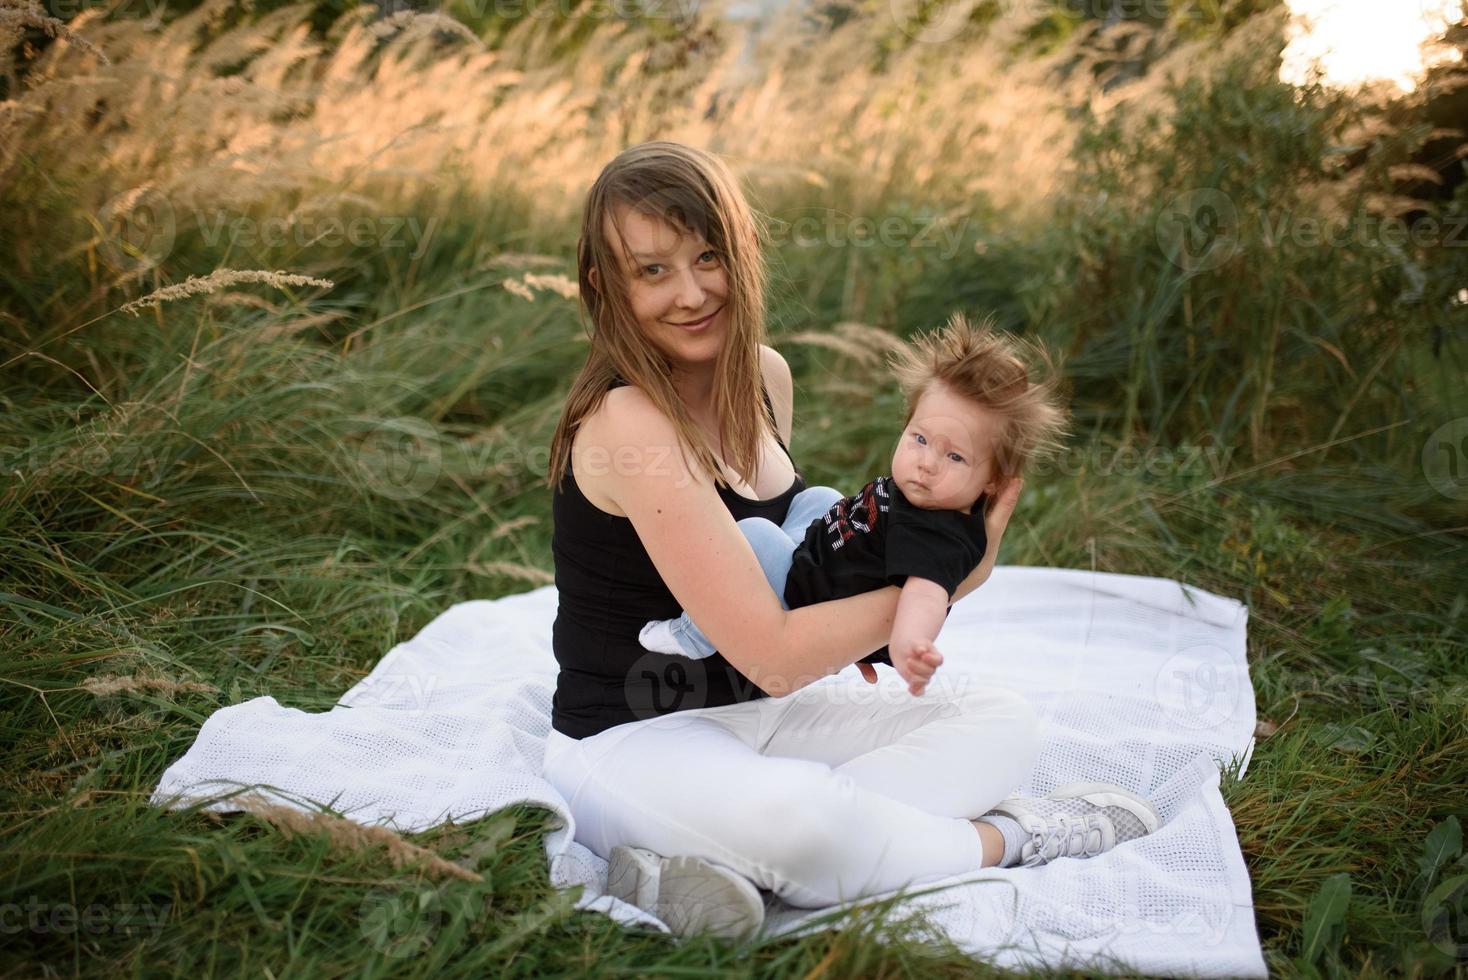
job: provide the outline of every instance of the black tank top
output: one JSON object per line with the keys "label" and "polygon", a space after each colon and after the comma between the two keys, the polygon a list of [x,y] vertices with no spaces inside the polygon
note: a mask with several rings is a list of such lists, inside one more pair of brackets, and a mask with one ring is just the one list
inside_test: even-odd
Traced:
{"label": "black tank top", "polygon": [[[769,696],[717,653],[701,661],[650,652],[639,646],[638,632],[648,620],[677,617],[682,608],[663,582],[628,517],[609,514],[594,505],[580,491],[568,461],[564,477],[552,496],[552,551],[559,606],[552,630],[552,647],[559,669],[552,705],[552,728],[575,739],[586,738],[619,724],[687,709],[727,705]],[[781,524],[795,494],[806,488],[797,466],[795,480],[783,494],[765,501],[753,501],[719,485],[718,494],[736,521],[757,515]],[[617,378],[610,387],[627,383]]]}

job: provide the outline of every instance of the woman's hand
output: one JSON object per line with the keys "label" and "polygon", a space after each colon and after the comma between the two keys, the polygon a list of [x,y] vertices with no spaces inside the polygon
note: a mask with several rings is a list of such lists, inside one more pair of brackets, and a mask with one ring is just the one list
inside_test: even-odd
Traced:
{"label": "woman's hand", "polygon": [[985,531],[987,539],[987,549],[983,560],[958,587],[955,591],[950,605],[981,586],[989,577],[996,563],[1002,539],[1008,523],[1016,507],[1023,485],[1023,479],[1012,477],[986,506],[985,521]]}
{"label": "woman's hand", "polygon": [[985,561],[992,567],[996,559],[1000,543],[1016,506],[1023,487],[1023,479],[1017,477],[1008,480],[993,499],[987,502],[985,518],[985,527],[988,544]]}

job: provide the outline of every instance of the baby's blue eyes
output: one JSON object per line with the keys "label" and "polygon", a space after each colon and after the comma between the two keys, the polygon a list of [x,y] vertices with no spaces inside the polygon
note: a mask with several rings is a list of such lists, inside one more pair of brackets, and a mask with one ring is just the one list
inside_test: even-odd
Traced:
{"label": "baby's blue eyes", "polygon": [[[960,454],[956,453],[949,453],[947,457],[954,461],[960,463],[964,462],[964,458]],[[913,433],[914,437],[917,441],[919,445],[927,445],[927,441],[923,435],[919,433]]]}

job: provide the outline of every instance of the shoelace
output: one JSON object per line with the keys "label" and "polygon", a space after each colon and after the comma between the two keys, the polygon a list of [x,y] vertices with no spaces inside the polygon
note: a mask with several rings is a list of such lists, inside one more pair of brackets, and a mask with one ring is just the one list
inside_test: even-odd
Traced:
{"label": "shoelace", "polygon": [[[1103,838],[1100,823],[1101,817],[1098,813],[1079,816],[1059,814],[1043,829],[1032,833],[1033,853],[1025,864],[1029,866],[1040,865],[1061,856],[1093,856],[1100,853],[1100,845]],[[1096,846],[1094,850],[1089,846],[1094,831]]]}

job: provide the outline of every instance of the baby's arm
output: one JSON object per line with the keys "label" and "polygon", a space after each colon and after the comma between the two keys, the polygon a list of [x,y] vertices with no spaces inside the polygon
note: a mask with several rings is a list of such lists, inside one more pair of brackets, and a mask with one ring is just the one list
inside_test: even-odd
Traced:
{"label": "baby's arm", "polygon": [[910,575],[902,586],[889,643],[892,665],[909,685],[912,694],[920,696],[933,672],[943,659],[932,643],[944,624],[950,597],[946,589],[935,581]]}

